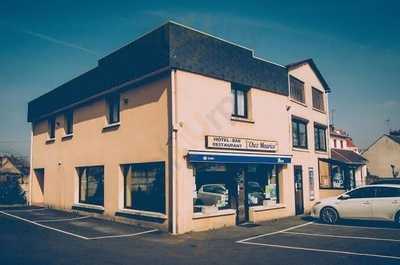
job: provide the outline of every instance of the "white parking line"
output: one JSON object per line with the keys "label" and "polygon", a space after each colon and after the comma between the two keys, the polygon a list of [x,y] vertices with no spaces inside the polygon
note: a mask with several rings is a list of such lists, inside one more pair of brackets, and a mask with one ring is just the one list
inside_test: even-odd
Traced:
{"label": "white parking line", "polygon": [[56,219],[40,220],[39,220],[34,221],[38,223],[51,222],[56,222],[67,221],[71,221],[85,219],[92,217],[90,216],[80,216],[82,217],[70,218],[60,219]]}
{"label": "white parking line", "polygon": [[9,213],[2,211],[0,211],[0,213],[17,219],[20,220],[36,225],[40,227],[49,229],[55,231],[65,234],[69,235],[82,239],[88,240],[89,238],[79,235],[73,233],[58,229],[45,225],[41,224],[37,222],[26,219]]}
{"label": "white parking line", "polygon": [[323,226],[334,227],[338,227],[355,228],[365,229],[378,230],[385,230],[396,231],[400,232],[400,229],[398,228],[393,228],[387,227],[389,228],[381,227],[373,227],[363,226],[359,226],[353,225],[355,226],[347,225],[338,225],[330,224],[314,223],[313,225]]}
{"label": "white parking line", "polygon": [[400,240],[396,239],[382,238],[364,237],[352,236],[334,235],[326,234],[321,234],[315,233],[317,234],[311,233],[293,232],[288,231],[286,232],[281,232],[285,234],[302,235],[308,236],[323,237],[339,238],[346,239],[357,239],[366,240],[381,241],[396,242],[400,242]]}
{"label": "white parking line", "polygon": [[136,236],[144,234],[151,233],[158,231],[158,229],[152,229],[154,230],[150,230],[136,233],[131,234],[117,235],[103,236],[88,238],[90,240],[105,239],[112,238],[116,238],[129,237]]}
{"label": "white parking line", "polygon": [[339,254],[352,255],[361,256],[374,257],[392,259],[400,260],[400,256],[393,256],[383,255],[364,253],[353,252],[341,251],[331,250],[319,249],[309,248],[297,247],[281,245],[269,244],[260,243],[252,242],[238,242],[238,243],[250,245],[264,246],[278,248],[290,249],[297,250],[310,251],[314,252],[331,253]]}
{"label": "white parking line", "polygon": [[244,242],[259,238],[268,236],[278,234],[284,232],[285,232],[296,229],[297,228],[303,227],[315,223],[313,222],[308,222],[306,223],[294,226],[281,230],[274,232],[264,234],[255,236],[253,237],[248,238],[237,241],[235,242],[238,243],[244,243]]}
{"label": "white parking line", "polygon": [[65,221],[82,219],[92,217],[90,216],[84,216],[75,218],[63,219],[41,220],[43,221],[33,221],[2,211],[0,211],[0,213],[10,217],[12,217],[25,222],[44,228],[45,228],[75,237],[86,240],[96,240],[101,239],[116,238],[131,237],[154,232],[159,231],[158,229],[154,229],[146,231],[136,233],[119,235],[112,235],[106,236],[92,237],[90,238],[86,237],[76,234],[59,229],[48,226],[40,223],[41,222],[50,222]]}

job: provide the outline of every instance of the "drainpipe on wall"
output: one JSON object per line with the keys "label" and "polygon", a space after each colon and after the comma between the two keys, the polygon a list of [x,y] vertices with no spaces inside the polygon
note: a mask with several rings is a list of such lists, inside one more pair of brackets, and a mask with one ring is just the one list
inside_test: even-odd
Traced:
{"label": "drainpipe on wall", "polygon": [[177,234],[177,224],[178,210],[177,179],[176,175],[177,173],[177,135],[176,122],[177,118],[176,99],[176,70],[173,69],[171,72],[171,123],[172,127],[171,138],[171,149],[172,163],[169,164],[172,165],[172,174],[171,178],[172,184],[172,190],[171,188],[172,194],[172,234]]}
{"label": "drainpipe on wall", "polygon": [[31,125],[30,142],[30,161],[29,178],[29,193],[28,204],[29,206],[32,205],[32,182],[33,168],[32,164],[33,166],[32,156],[33,158],[33,122]]}

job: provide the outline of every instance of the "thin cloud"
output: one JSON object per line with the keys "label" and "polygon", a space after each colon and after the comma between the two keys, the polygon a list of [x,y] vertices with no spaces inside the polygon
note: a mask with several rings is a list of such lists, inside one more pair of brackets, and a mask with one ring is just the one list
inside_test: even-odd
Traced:
{"label": "thin cloud", "polygon": [[383,102],[383,106],[386,108],[393,108],[400,107],[400,101],[394,100],[390,100]]}
{"label": "thin cloud", "polygon": [[73,43],[63,41],[44,34],[39,33],[27,30],[21,30],[21,32],[34,37],[56,44],[66,47],[72,48],[78,50],[85,52],[89,54],[96,55],[97,57],[98,53],[96,51],[88,49]]}

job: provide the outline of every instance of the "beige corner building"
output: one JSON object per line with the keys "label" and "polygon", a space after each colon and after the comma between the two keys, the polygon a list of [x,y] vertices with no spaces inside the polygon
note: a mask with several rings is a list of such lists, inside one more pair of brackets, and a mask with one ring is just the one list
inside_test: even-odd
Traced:
{"label": "beige corner building", "polygon": [[266,61],[255,57],[252,50],[172,22],[168,23],[99,60],[97,67],[66,83],[29,103],[28,120],[32,125],[32,142],[31,203],[67,210],[90,212],[102,217],[125,222],[144,223],[175,233],[184,233],[285,217],[307,212],[316,200],[329,194],[329,190],[319,190],[319,161],[329,157],[328,85],[311,59],[285,66]]}

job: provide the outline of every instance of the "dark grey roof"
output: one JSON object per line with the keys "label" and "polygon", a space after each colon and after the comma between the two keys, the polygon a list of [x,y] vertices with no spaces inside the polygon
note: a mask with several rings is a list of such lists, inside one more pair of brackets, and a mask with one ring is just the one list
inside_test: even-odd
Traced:
{"label": "dark grey roof", "polygon": [[331,92],[331,88],[329,86],[327,82],[317,67],[313,59],[309,58],[310,59],[307,59],[296,62],[286,65],[286,66],[289,70],[293,68],[295,68],[303,64],[304,64],[308,63],[315,73],[320,81],[323,87],[327,93]]}
{"label": "dark grey roof", "polygon": [[331,159],[340,162],[347,164],[365,164],[367,160],[359,154],[355,152],[350,150],[336,149],[331,149]]}
{"label": "dark grey roof", "polygon": [[98,60],[98,66],[28,103],[28,122],[33,121],[99,94],[104,93],[110,89],[131,80],[135,80],[158,71],[166,71],[174,68],[192,72],[257,88],[284,95],[288,95],[288,82],[287,77],[288,71],[286,67],[271,63],[257,58],[253,56],[253,51],[176,23],[169,22],[116,51]]}

